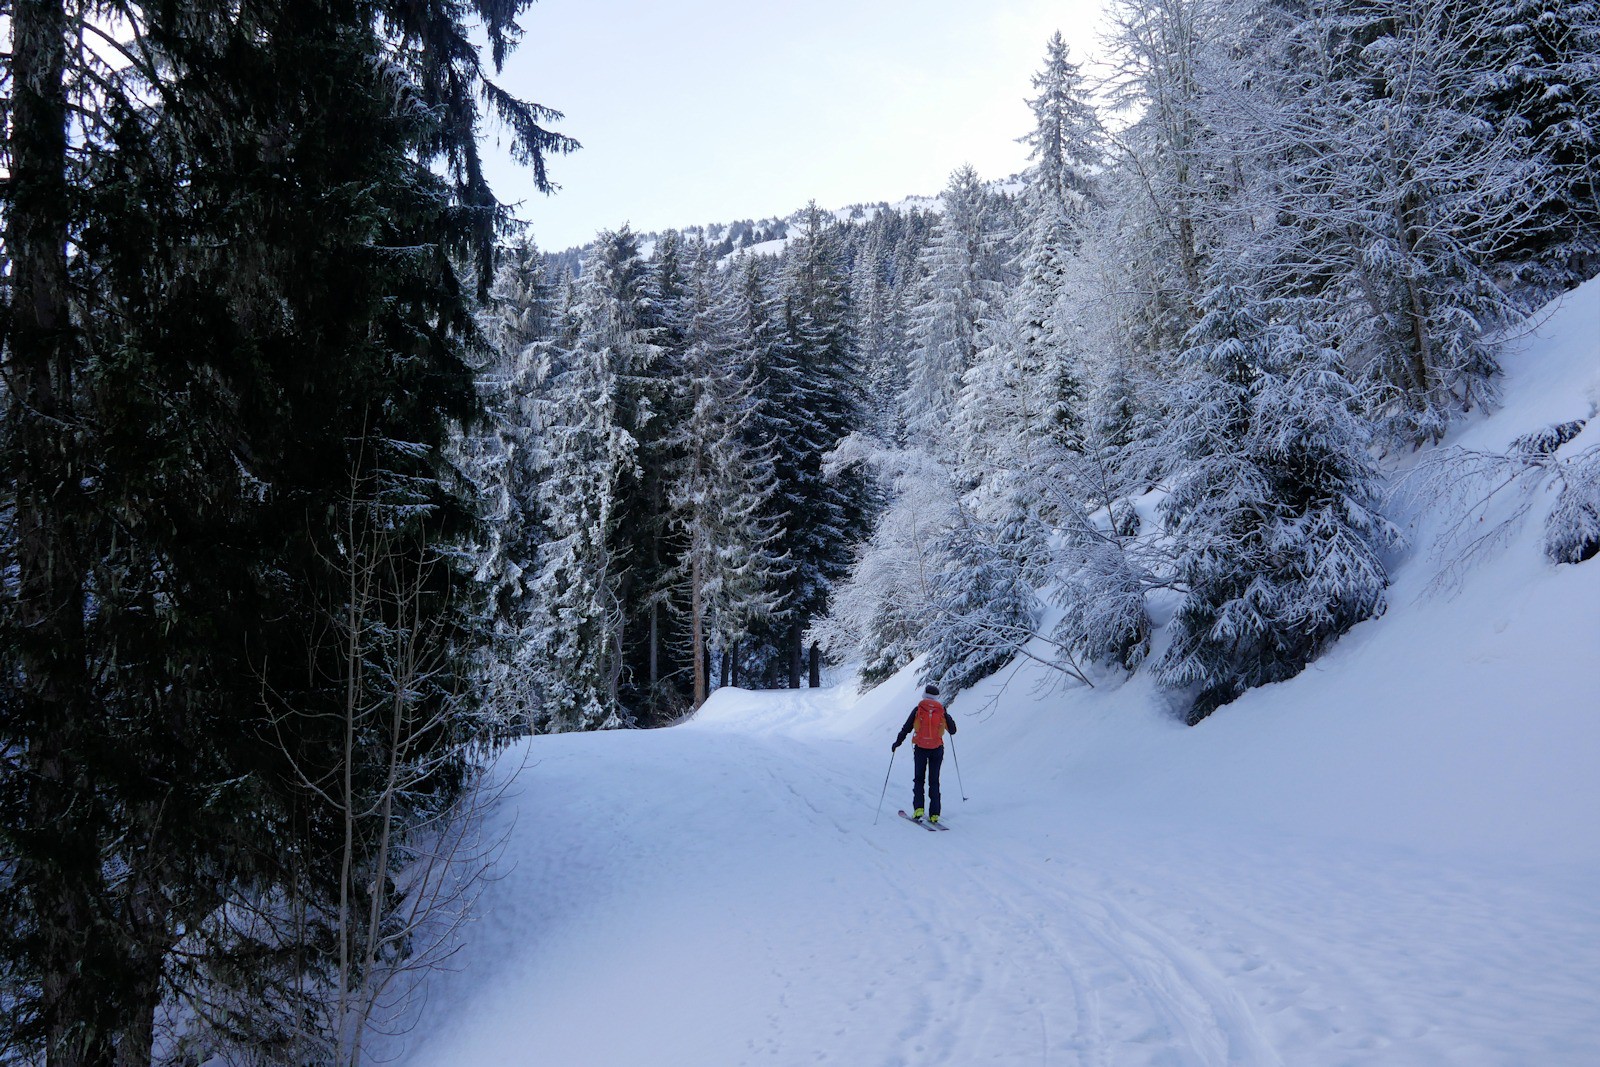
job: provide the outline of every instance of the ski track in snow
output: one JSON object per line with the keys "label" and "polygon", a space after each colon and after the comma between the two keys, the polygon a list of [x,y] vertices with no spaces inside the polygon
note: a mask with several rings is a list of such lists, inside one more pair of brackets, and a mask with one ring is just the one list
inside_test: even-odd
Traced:
{"label": "ski track in snow", "polygon": [[[465,972],[435,977],[435,998],[412,1035],[409,1064],[999,1064],[1094,1065],[1571,1063],[1581,1035],[1600,1033],[1595,942],[1600,910],[1532,886],[1367,848],[1296,847],[1288,840],[1185,839],[1102,813],[1063,810],[1058,818],[1005,819],[962,801],[952,773],[945,784],[951,833],[935,835],[899,824],[891,795],[879,820],[867,745],[725,726],[538,740],[507,809],[522,818],[509,841],[510,872],[491,886],[465,947]],[[794,709],[793,694],[740,694],[751,708]],[[909,761],[896,760],[891,794],[909,790]]]}

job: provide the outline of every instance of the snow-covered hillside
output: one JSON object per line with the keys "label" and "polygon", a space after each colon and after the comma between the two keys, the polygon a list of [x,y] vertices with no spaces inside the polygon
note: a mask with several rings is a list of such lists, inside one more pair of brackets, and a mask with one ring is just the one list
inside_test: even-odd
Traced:
{"label": "snow-covered hillside", "polygon": [[[944,196],[908,196],[894,203],[857,204],[825,213],[836,222],[869,222],[884,210],[903,213],[916,211],[940,214],[944,212]],[[778,256],[789,246],[802,223],[805,212],[801,210],[781,220],[765,220],[786,235],[739,248],[726,259],[739,255]],[[1017,196],[1024,186],[1018,176],[983,183],[986,189],[997,194]]]}
{"label": "snow-covered hillside", "polygon": [[[1600,560],[1555,567],[1540,552],[1542,498],[1514,537],[1447,593],[1428,591],[1446,561],[1432,551],[1451,517],[1435,506],[1419,509],[1384,618],[1361,624],[1294,680],[1250,692],[1192,729],[1180,725],[1146,677],[1079,688],[1026,659],[963,694],[951,706],[960,730],[944,772],[949,833],[931,835],[894,817],[909,801],[909,753],[890,759],[889,743],[919,689],[910,669],[873,691],[717,692],[692,722],[668,730],[536,737],[506,755],[521,772],[492,820],[507,836],[502,877],[489,885],[451,971],[434,974],[403,1051],[411,1067],[481,1064],[1182,1064],[1578,1065],[1596,1062],[1600,1013]],[[1573,293],[1508,355],[1507,401],[1498,414],[1462,426],[1446,445],[1500,450],[1520,434],[1600,409],[1600,280]],[[1561,454],[1600,443],[1598,419]]]}
{"label": "snow-covered hillside", "polygon": [[[808,209],[801,208],[785,216],[774,216],[753,220],[688,226],[681,231],[684,235],[701,238],[711,245],[728,249],[725,260],[739,255],[778,256],[787,248],[803,224]],[[858,203],[835,209],[824,209],[824,217],[838,223],[867,223],[883,211],[942,213],[943,194],[906,196],[895,202]],[[569,272],[578,273],[585,256],[593,246],[593,242],[552,253],[551,260]],[[1021,176],[1014,175],[984,183],[986,189],[997,194],[1017,196],[1023,188]],[[653,251],[662,234],[648,232],[641,234],[641,253],[647,256]]]}

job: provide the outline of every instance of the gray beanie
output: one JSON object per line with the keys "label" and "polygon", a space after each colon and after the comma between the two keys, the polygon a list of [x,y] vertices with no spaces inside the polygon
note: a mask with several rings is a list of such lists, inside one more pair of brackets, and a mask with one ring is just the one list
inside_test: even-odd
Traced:
{"label": "gray beanie", "polygon": [[930,696],[937,697],[940,692],[939,687],[934,684],[930,683],[925,686],[925,695]]}

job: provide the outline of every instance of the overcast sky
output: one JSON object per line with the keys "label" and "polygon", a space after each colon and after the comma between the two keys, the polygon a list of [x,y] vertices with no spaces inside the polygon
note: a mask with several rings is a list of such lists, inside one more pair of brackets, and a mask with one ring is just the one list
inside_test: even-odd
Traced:
{"label": "overcast sky", "polygon": [[518,95],[566,113],[558,128],[584,144],[580,152],[551,160],[551,175],[563,188],[548,199],[533,191],[529,176],[495,151],[489,176],[502,200],[518,201],[541,246],[552,251],[586,242],[599,230],[629,223],[641,230],[786,214],[813,198],[826,207],[938,192],[954,168],[970,161],[984,178],[1004,177],[1023,168],[1027,149],[1015,141],[1031,124],[1025,102],[1051,33],[1060,30],[1083,65],[1098,52],[1099,0],[541,0],[521,16],[526,35],[500,81]]}

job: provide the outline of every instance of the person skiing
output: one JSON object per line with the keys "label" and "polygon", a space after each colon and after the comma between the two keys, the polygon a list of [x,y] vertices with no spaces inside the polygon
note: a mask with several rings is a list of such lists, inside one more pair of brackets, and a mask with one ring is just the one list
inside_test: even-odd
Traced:
{"label": "person skiing", "polygon": [[926,779],[928,804],[927,811],[930,823],[939,823],[941,809],[940,788],[940,771],[944,751],[943,736],[946,730],[953,735],[957,732],[956,724],[940,700],[938,686],[930,683],[925,688],[924,697],[912,710],[892,746],[893,753],[914,729],[914,800],[913,821],[921,821],[925,813],[924,800],[924,784]]}

